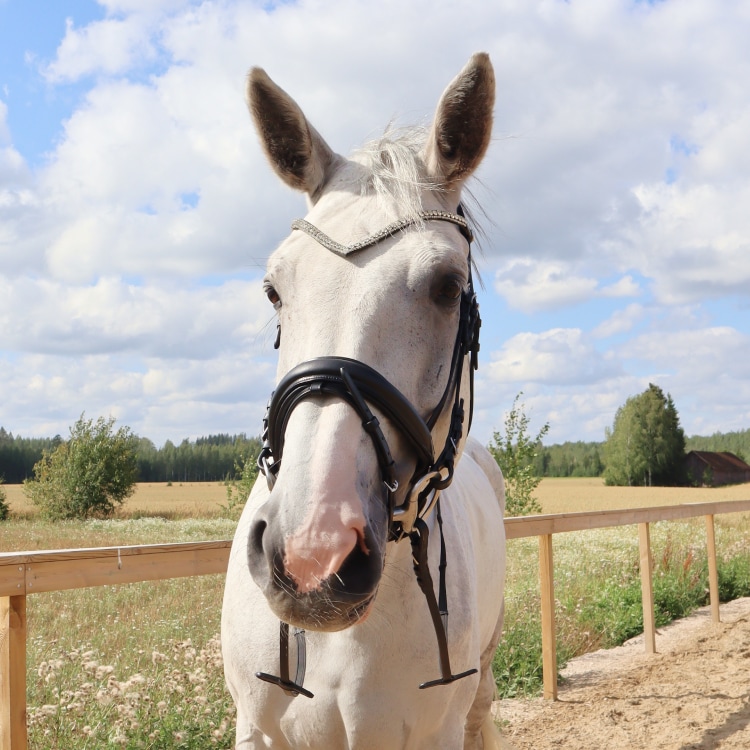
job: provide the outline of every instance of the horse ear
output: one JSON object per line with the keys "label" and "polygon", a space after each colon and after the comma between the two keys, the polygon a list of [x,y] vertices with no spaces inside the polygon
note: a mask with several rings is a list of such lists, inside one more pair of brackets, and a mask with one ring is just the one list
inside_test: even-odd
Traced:
{"label": "horse ear", "polygon": [[335,159],[335,154],[309,122],[296,102],[282,89],[273,82],[262,68],[253,68],[248,75],[247,92],[247,102],[266,155],[277,174],[286,184],[295,189],[304,191],[313,199],[325,183],[329,170]]}
{"label": "horse ear", "polygon": [[483,158],[491,138],[495,92],[494,71],[488,55],[484,53],[475,53],[464,68],[445,90],[439,102],[433,124],[426,144],[424,158],[429,173],[440,180],[445,188],[456,187],[473,173]]}

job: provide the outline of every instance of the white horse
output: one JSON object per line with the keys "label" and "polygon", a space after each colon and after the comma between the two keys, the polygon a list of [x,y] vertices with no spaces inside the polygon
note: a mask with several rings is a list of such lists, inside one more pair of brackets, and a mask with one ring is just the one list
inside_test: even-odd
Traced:
{"label": "white horse", "polygon": [[308,195],[309,213],[270,257],[263,288],[279,315],[279,382],[269,406],[260,476],[239,522],[230,557],[222,616],[222,639],[226,678],[237,708],[237,747],[324,750],[470,749],[503,747],[490,715],[494,686],[491,665],[502,627],[505,556],[503,478],[493,458],[468,435],[479,322],[471,277],[470,232],[460,204],[461,187],[481,162],[491,137],[495,83],[489,56],[477,53],[442,94],[432,127],[386,136],[347,159],[335,154],[307,120],[298,105],[260,69],[250,71],[248,103],[269,161],[281,180]]}

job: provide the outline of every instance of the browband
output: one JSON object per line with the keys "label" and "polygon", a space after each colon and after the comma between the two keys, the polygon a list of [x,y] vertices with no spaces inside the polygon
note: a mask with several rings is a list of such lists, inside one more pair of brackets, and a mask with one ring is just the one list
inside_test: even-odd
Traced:
{"label": "browband", "polygon": [[344,245],[335,241],[315,226],[303,219],[297,219],[291,222],[291,229],[303,231],[327,249],[339,255],[344,257],[376,244],[386,238],[422,221],[445,221],[457,225],[470,245],[473,240],[473,235],[466,219],[461,215],[439,210],[420,211],[415,217],[400,219],[388,225],[377,233],[351,245]]}

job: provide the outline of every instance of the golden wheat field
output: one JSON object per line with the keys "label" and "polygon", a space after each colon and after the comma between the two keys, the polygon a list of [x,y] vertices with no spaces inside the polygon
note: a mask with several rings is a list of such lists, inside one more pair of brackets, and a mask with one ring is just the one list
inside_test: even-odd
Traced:
{"label": "golden wheat field", "polygon": [[750,483],[715,488],[663,487],[607,487],[602,478],[544,478],[535,492],[535,497],[539,500],[543,513],[549,514],[666,505],[733,500],[750,500]]}
{"label": "golden wheat field", "polygon": [[[126,500],[117,515],[122,517],[159,516],[171,519],[180,518],[216,516],[221,514],[223,505],[227,504],[227,488],[223,482],[196,482],[192,483],[139,483],[134,494]],[[24,494],[22,485],[4,485],[11,513],[21,515],[32,515],[36,513],[36,509]]]}
{"label": "golden wheat field", "polygon": [[[750,500],[750,484],[713,488],[655,487],[607,487],[602,478],[544,478],[535,493],[545,514],[559,513],[730,500]],[[221,482],[191,483],[142,483],[137,485],[136,491],[117,512],[120,517],[158,516],[170,519],[220,516],[227,501],[225,484]],[[24,494],[22,485],[4,485],[11,512],[20,515],[33,516],[36,510]]]}

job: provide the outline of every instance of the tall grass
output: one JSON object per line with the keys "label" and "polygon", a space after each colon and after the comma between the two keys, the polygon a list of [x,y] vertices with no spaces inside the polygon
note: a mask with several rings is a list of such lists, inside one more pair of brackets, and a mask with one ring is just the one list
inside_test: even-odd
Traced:
{"label": "tall grass", "polygon": [[[219,638],[224,575],[215,575],[38,594],[28,597],[27,680],[29,747],[33,750],[91,750],[108,747],[191,750],[234,747],[234,707],[224,684]],[[25,519],[0,524],[0,549],[6,551],[175,542],[231,538],[235,523],[220,518],[175,520],[148,518],[54,523]]]}
{"label": "tall grass", "polygon": [[107,747],[195,750],[211,747],[234,748],[234,707],[224,685],[218,634],[223,575],[198,578],[39,595],[29,598],[28,679],[28,719],[30,748],[92,749]]}
{"label": "tall grass", "polygon": [[[616,646],[644,631],[637,533],[633,526],[611,529],[554,535],[556,640],[558,671],[573,657],[596,649]],[[542,649],[536,540],[520,539],[509,542],[504,636],[493,662],[498,692],[501,697],[533,696],[539,694],[542,684]],[[708,603],[707,565],[704,524],[701,519],[688,522],[665,522],[652,525],[651,536],[654,572],[655,625],[661,627]],[[750,524],[746,517],[731,521],[716,520],[720,600],[725,601],[750,594]]]}

